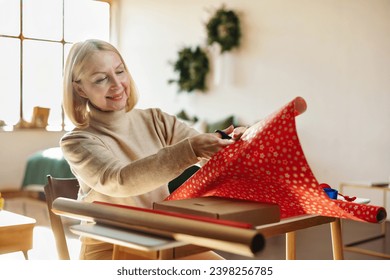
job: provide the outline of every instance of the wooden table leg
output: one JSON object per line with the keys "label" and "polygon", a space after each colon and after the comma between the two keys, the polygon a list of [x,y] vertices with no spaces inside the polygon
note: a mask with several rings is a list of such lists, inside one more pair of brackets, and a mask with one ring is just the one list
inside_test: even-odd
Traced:
{"label": "wooden table leg", "polygon": [[330,223],[331,227],[332,246],[333,252],[333,259],[336,260],[344,260],[343,249],[342,235],[341,228],[341,222],[339,218],[338,217],[335,221]]}
{"label": "wooden table leg", "polygon": [[26,260],[30,259],[28,257],[28,251],[22,251],[24,255],[25,260]]}
{"label": "wooden table leg", "polygon": [[286,260],[295,260],[296,258],[296,236],[295,231],[291,232],[287,232],[286,235]]}

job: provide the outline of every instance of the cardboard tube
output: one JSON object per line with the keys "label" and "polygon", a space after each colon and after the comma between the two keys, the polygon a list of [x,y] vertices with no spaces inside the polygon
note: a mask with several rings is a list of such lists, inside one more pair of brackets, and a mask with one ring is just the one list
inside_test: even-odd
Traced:
{"label": "cardboard tube", "polygon": [[176,240],[212,249],[225,251],[236,254],[252,257],[258,253],[264,248],[265,242],[264,237],[254,229],[246,229],[182,218],[116,207],[101,204],[89,203],[63,198],[58,198],[53,202],[52,209],[55,214],[72,218],[125,228],[172,238]]}

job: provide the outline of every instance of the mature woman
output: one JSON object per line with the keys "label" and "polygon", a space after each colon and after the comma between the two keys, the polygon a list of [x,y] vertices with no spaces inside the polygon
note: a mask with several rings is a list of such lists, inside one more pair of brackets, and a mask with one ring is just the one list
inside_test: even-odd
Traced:
{"label": "mature woman", "polygon": [[[233,135],[233,140],[222,139],[219,133],[199,133],[170,115],[158,109],[134,109],[138,97],[135,84],[122,57],[116,48],[107,42],[96,40],[88,40],[73,45],[67,60],[64,73],[64,91],[63,102],[65,113],[77,128],[62,137],[60,144],[64,154],[80,184],[79,199],[87,202],[100,201],[150,208],[154,202],[163,200],[169,195],[167,183],[179,175],[187,168],[203,159],[208,159],[214,154],[240,137],[242,129],[226,128],[225,133]],[[113,248],[111,244],[83,237],[80,259],[111,259]],[[211,251],[192,257],[200,259],[221,258]]]}

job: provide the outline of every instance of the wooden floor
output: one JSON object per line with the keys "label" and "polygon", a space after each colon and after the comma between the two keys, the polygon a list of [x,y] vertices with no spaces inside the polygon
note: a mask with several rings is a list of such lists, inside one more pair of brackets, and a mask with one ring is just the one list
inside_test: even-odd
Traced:
{"label": "wooden floor", "polygon": [[[29,259],[50,260],[57,259],[54,240],[51,231],[46,205],[44,202],[22,198],[20,199],[16,198],[7,200],[5,207],[7,210],[26,215],[36,219],[37,223],[34,233],[34,248],[29,253]],[[322,225],[297,232],[297,259],[306,260],[331,260],[332,256],[330,230],[330,225]],[[383,228],[386,227],[387,238],[383,238],[357,246],[358,247],[371,250],[382,253],[390,254],[390,222],[381,225],[342,220],[343,240],[345,244],[372,237],[381,234]],[[274,260],[281,260],[285,259],[285,242],[284,235],[267,239],[265,248],[255,259]],[[345,259],[352,260],[383,260],[383,258],[353,252],[345,251],[344,253]],[[77,236],[68,233],[71,258],[77,260],[80,243]],[[10,254],[0,255],[0,260],[5,259],[24,259],[23,254],[20,252]],[[248,258],[223,252],[217,252],[227,259],[248,259]]]}

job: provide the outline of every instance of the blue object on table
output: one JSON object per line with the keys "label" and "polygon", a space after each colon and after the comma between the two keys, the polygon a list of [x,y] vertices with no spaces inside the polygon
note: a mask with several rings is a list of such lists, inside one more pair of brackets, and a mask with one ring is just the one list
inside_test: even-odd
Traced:
{"label": "blue object on table", "polygon": [[40,185],[44,186],[47,182],[47,175],[51,175],[57,178],[73,178],[75,177],[71,171],[68,163],[64,158],[60,147],[54,147],[37,152],[31,155],[27,160],[27,161],[22,187],[23,188],[29,185]]}
{"label": "blue object on table", "polygon": [[338,193],[338,191],[334,189],[330,188],[324,188],[324,190],[329,197],[329,198],[333,199],[337,199]]}

